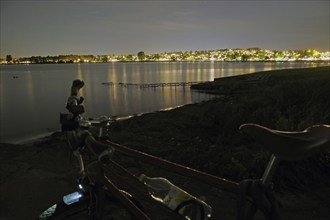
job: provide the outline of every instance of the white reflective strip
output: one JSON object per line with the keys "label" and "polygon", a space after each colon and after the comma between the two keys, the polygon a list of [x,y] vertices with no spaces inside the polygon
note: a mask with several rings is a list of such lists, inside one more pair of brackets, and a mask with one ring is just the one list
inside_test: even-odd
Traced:
{"label": "white reflective strip", "polygon": [[39,216],[39,220],[42,220],[47,219],[52,216],[55,212],[57,207],[57,204],[54,204],[54,205],[50,207],[46,210]]}

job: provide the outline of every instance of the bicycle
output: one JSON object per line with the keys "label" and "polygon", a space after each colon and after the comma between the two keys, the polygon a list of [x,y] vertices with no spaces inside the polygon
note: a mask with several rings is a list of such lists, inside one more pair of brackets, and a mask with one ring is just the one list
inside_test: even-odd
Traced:
{"label": "bicycle", "polygon": [[[111,155],[115,151],[173,172],[205,182],[215,187],[238,194],[237,220],[252,220],[259,209],[268,220],[280,220],[277,201],[275,197],[271,180],[278,165],[281,160],[290,161],[304,159],[316,154],[330,151],[330,125],[314,125],[303,131],[295,132],[289,132],[274,130],[255,124],[242,124],[239,129],[262,144],[272,155],[261,178],[256,180],[243,180],[239,183],[216,176],[150,155],[107,140],[101,137],[96,138],[84,129],[78,129],[72,132],[69,140],[76,140],[69,144],[76,149],[74,154],[78,159],[80,166],[80,172],[83,177],[79,179],[78,184],[80,191],[72,195],[68,202],[63,201],[50,208],[47,217],[47,210],[42,214],[40,219],[75,219],[79,219],[83,213],[86,218],[93,219],[185,219],[178,212],[174,212],[151,198],[147,190],[139,180],[130,172],[111,159]],[[86,169],[81,154],[85,146],[96,158]],[[201,213],[197,219],[204,219]],[[77,214],[79,218],[70,215]]]}
{"label": "bicycle", "polygon": [[[127,191],[120,189],[115,185],[110,177],[118,178],[118,174],[108,165],[121,169],[125,169],[110,159],[114,149],[106,143],[100,142],[107,138],[105,131],[112,119],[91,120],[83,119],[79,121],[71,121],[75,124],[66,124],[67,128],[63,128],[67,133],[67,137],[69,144],[73,150],[73,155],[78,159],[79,165],[79,172],[80,176],[77,180],[78,191],[72,193],[64,196],[62,201],[50,207],[39,216],[39,219],[146,219],[150,219],[144,212],[141,203]],[[151,204],[158,207],[157,213],[151,214],[155,217],[160,212],[172,219],[180,219],[179,215],[171,212],[161,205],[156,203],[149,195],[147,191],[140,191],[139,197],[144,199],[147,204]],[[92,162],[86,166],[83,157],[83,153],[87,150],[92,154]],[[103,168],[108,171],[105,177]],[[61,115],[61,122],[66,115]],[[140,184],[141,190],[141,183],[136,180],[135,184]],[[134,175],[129,173],[131,177]],[[123,170],[127,173],[129,171]]]}

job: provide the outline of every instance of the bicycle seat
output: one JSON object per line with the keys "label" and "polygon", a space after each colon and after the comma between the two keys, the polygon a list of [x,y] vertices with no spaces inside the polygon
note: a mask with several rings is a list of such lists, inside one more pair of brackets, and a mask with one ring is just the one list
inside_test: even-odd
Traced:
{"label": "bicycle seat", "polygon": [[330,125],[317,125],[310,127],[303,131],[294,132],[290,132],[275,130],[255,124],[244,124],[239,127],[240,130],[264,145],[265,148],[267,149],[277,157],[282,159],[289,160],[294,160],[303,159],[319,153],[323,153],[330,150]]}

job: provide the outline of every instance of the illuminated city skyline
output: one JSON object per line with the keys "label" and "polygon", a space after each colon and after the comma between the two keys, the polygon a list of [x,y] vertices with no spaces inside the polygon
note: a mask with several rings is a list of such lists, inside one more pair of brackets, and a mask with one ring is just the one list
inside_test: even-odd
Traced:
{"label": "illuminated city skyline", "polygon": [[270,50],[304,50],[310,48],[320,51],[329,51],[330,30],[329,26],[329,1],[296,0],[292,1],[161,1],[82,1],[75,0],[59,1],[52,0],[44,1],[15,1],[1,0],[1,32],[1,52],[0,57],[4,58],[9,54],[15,57],[48,56],[55,56],[61,54],[91,54],[95,55],[110,54],[135,54],[141,50],[148,54],[158,54],[171,51],[190,51],[211,50],[217,48],[245,48],[258,47]]}
{"label": "illuminated city skyline", "polygon": [[37,56],[18,58],[14,58],[10,55],[6,55],[6,59],[0,59],[0,64],[28,64],[51,63],[85,63],[108,62],[138,62],[142,61],[145,62],[192,61],[192,62],[199,61],[214,61],[237,62],[265,62],[263,61],[277,62],[290,61],[288,62],[299,61],[325,61],[330,63],[330,51],[321,52],[314,49],[302,50],[286,50],[282,51],[276,50],[266,50],[258,48],[241,49],[238,48],[234,49],[222,49],[214,50],[192,51],[188,51],[166,52],[158,54],[145,54],[142,50],[136,54],[116,55],[74,55],[42,56]]}

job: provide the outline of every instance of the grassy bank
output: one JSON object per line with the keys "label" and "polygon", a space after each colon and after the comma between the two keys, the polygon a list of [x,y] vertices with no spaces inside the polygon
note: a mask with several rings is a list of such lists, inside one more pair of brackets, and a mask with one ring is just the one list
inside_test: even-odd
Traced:
{"label": "grassy bank", "polygon": [[[134,118],[130,120],[117,122],[112,127],[110,135],[112,140],[142,151],[197,169],[232,180],[239,181],[245,178],[260,178],[270,155],[261,145],[241,134],[238,129],[241,124],[250,122],[260,124],[275,129],[291,131],[304,129],[315,124],[330,124],[330,67],[319,67],[321,68],[293,69],[255,73],[242,76],[218,79],[211,83],[196,85],[192,88],[209,93],[218,94],[219,98],[198,104],[194,104],[166,112],[157,112]],[[330,204],[327,198],[330,196],[330,152],[320,155],[316,155],[311,158],[294,162],[281,161],[279,167],[274,176],[275,190],[282,204],[281,215],[286,219],[327,219],[330,214]],[[192,179],[185,179],[152,167],[148,169],[151,175],[162,175],[166,176],[197,196],[206,195],[207,200],[215,209],[215,219],[235,219],[236,200],[232,195]],[[139,162],[133,161],[126,161],[128,166],[143,167]]]}
{"label": "grassy bank", "polygon": [[[254,178],[260,176],[269,157],[269,153],[263,150],[261,146],[239,133],[238,129],[241,124],[251,122],[281,130],[302,130],[314,124],[330,124],[330,67],[322,67],[318,68],[298,69],[283,70],[255,73],[242,76],[218,79],[211,83],[196,85],[192,88],[205,92],[219,94],[219,98],[198,104],[189,105],[167,112],[158,112],[145,115],[129,120],[115,123],[112,128],[111,135],[112,140],[132,147],[145,152],[217,175],[236,180],[243,178]],[[324,178],[328,178],[330,165],[329,154],[321,156],[316,156],[310,159],[296,162],[283,162],[276,176],[275,181],[280,188],[296,188],[303,189],[324,183]]]}
{"label": "grassy bank", "polygon": [[[302,130],[314,124],[330,124],[330,67],[282,70],[256,73],[241,76],[218,79],[211,83],[195,85],[193,89],[220,95],[217,99],[201,103],[186,106],[169,111],[152,113],[113,123],[111,127],[110,138],[111,140],[154,155],[216,175],[238,181],[244,178],[259,178],[270,155],[259,144],[240,133],[238,129],[241,124],[251,122],[282,130]],[[76,161],[72,160],[71,153],[63,133],[56,133],[29,145],[14,145],[0,144],[0,219],[35,219],[42,210],[61,200],[63,195],[71,193],[76,184]],[[284,206],[281,210],[284,219],[308,220],[312,219],[327,220],[330,215],[329,189],[330,175],[330,153],[315,156],[309,159],[295,162],[281,162],[274,179],[280,200]],[[121,157],[115,153],[114,157],[124,163],[126,168],[133,168],[154,176],[163,175],[197,196],[203,195],[214,210],[214,219],[235,219],[236,198],[231,194],[197,181],[146,165],[138,161]]]}

